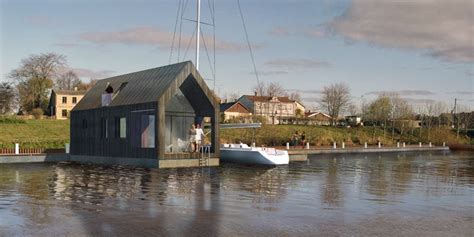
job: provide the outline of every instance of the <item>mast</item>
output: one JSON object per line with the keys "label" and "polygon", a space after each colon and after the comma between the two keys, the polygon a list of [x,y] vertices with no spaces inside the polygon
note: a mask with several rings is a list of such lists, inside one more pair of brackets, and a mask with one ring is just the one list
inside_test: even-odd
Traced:
{"label": "mast", "polygon": [[196,69],[199,70],[199,49],[200,43],[199,45],[200,35],[200,6],[201,1],[199,0],[197,0],[197,16],[196,23],[197,31],[196,29],[197,34],[196,41],[196,61],[195,59],[196,65]]}

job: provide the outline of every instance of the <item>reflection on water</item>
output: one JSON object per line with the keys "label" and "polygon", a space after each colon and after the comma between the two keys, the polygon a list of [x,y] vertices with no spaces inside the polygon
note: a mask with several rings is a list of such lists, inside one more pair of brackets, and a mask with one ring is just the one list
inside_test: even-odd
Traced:
{"label": "reflection on water", "polygon": [[103,235],[239,236],[243,235],[288,236],[312,236],[316,233],[323,235],[391,235],[395,229],[401,235],[441,235],[472,236],[474,176],[474,153],[406,153],[330,155],[312,157],[306,162],[271,168],[247,166],[226,165],[217,168],[167,169],[151,169],[65,164],[0,165],[0,236],[20,236],[29,235],[40,236],[63,235],[80,236]]}

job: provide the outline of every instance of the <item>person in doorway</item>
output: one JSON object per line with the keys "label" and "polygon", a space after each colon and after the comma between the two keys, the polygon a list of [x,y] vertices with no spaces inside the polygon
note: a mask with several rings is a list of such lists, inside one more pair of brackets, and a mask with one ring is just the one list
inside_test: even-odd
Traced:
{"label": "person in doorway", "polygon": [[196,131],[195,137],[196,147],[197,151],[199,152],[202,145],[202,143],[204,139],[205,135],[199,123],[198,125],[197,123],[196,127],[195,131]]}
{"label": "person in doorway", "polygon": [[306,143],[306,136],[304,130],[301,135],[301,136],[300,140],[303,150]]}
{"label": "person in doorway", "polygon": [[189,140],[192,152],[196,152],[196,128],[195,124],[191,124],[191,128],[189,130]]}

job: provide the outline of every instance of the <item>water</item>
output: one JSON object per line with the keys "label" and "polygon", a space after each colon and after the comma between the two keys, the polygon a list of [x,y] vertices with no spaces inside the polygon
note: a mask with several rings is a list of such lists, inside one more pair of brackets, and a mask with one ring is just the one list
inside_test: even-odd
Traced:
{"label": "water", "polygon": [[227,165],[218,168],[162,169],[149,169],[63,164],[32,164],[0,165],[0,236],[198,236],[473,236],[474,210],[474,153],[428,152],[424,153],[393,153],[314,156],[309,161],[273,168]]}

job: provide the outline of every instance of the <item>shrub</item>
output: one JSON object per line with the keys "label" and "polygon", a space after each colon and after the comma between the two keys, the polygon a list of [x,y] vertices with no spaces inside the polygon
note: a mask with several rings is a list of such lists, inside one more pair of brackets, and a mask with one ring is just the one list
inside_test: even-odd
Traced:
{"label": "shrub", "polygon": [[33,109],[31,113],[35,119],[39,119],[42,118],[42,117],[44,113],[43,109],[39,108],[34,108],[36,109]]}
{"label": "shrub", "polygon": [[12,116],[0,116],[0,123],[6,124],[10,124],[25,123],[25,120]]}

